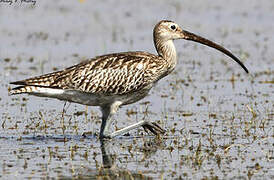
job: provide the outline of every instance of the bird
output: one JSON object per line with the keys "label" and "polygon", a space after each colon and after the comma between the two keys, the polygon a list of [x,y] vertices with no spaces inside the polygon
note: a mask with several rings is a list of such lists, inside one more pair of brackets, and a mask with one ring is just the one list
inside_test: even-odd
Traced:
{"label": "bird", "polygon": [[9,90],[9,95],[26,94],[44,97],[56,98],[63,101],[72,102],[89,106],[99,106],[102,113],[102,119],[99,136],[99,139],[112,138],[126,134],[133,129],[143,127],[146,132],[151,131],[154,135],[164,134],[165,130],[156,123],[145,120],[140,121],[136,123],[115,131],[110,130],[114,119],[113,115],[117,112],[120,107],[134,103],[146,97],[151,89],[156,85],[158,81],[165,77],[173,71],[177,63],[177,56],[175,46],[173,40],[182,39],[196,42],[218,50],[231,58],[241,66],[247,74],[249,72],[242,62],[228,50],[216,43],[200,36],[183,29],[173,21],[167,20],[162,20],[155,25],[153,32],[153,39],[157,54],[140,51],[134,51],[115,53],[98,56],[87,60],[75,65],[62,70],[19,81],[11,82],[9,84],[20,85]]}

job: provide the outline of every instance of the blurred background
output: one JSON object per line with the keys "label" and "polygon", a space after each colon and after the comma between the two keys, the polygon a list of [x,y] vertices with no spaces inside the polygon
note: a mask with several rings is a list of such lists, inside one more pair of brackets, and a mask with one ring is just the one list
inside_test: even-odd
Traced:
{"label": "blurred background", "polygon": [[[165,179],[270,179],[274,177],[273,161],[274,93],[273,85],[274,81],[274,2],[270,0],[261,1],[249,0],[212,1],[208,0],[187,1],[147,0],[132,1],[116,0],[89,1],[85,0],[67,0],[19,2],[12,1],[6,2],[0,1],[0,125],[0,178],[70,178]],[[168,131],[161,139],[146,135],[142,129],[130,132],[130,136],[118,138],[103,144],[95,137],[99,131],[101,114],[98,107],[86,107],[82,105],[64,103],[55,99],[41,98],[26,95],[16,96],[8,96],[9,82],[23,79],[66,68],[89,58],[108,53],[127,51],[145,51],[157,54],[153,42],[152,32],[155,24],[162,19],[173,20],[184,29],[214,41],[231,50],[249,68],[250,74],[246,74],[234,61],[217,51],[196,43],[179,40],[175,42],[178,55],[178,64],[174,71],[151,90],[150,96],[135,104],[123,107],[115,117],[114,129],[121,128],[145,118],[157,123]],[[89,131],[92,135],[87,138],[81,137],[82,133]]]}

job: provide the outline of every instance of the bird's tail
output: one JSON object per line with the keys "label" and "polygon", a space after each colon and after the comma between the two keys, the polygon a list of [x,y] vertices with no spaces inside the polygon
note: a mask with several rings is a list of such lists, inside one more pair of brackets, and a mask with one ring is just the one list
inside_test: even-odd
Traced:
{"label": "bird's tail", "polygon": [[62,89],[50,87],[36,86],[27,85],[25,86],[19,86],[14,88],[10,90],[9,91],[9,95],[23,94],[24,93],[30,94],[43,97],[56,97],[63,94],[64,92],[64,90]]}
{"label": "bird's tail", "polygon": [[9,95],[14,95],[18,94],[29,93],[33,92],[38,88],[34,86],[19,86],[14,88],[10,90],[9,91]]}

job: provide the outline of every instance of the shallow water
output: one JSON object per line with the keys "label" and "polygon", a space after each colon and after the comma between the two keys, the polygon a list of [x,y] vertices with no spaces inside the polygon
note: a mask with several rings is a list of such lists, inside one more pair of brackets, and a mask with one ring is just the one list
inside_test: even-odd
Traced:
{"label": "shallow water", "polygon": [[[274,101],[274,50],[274,26],[272,22],[274,17],[274,1],[243,0],[238,6],[239,1],[206,1],[202,0],[189,2],[173,1],[114,1],[106,0],[98,2],[88,1],[59,1],[49,2],[38,0],[33,7],[26,3],[9,5],[0,2],[0,93],[0,126],[0,177],[4,179],[25,178],[58,178],[62,179],[79,178],[101,179],[105,178],[130,179],[267,179],[274,179],[273,153]],[[80,62],[87,58],[107,53],[125,51],[142,50],[155,53],[152,41],[152,29],[160,19],[170,19],[175,21],[185,29],[208,38],[225,46],[241,59],[250,71],[249,76],[232,60],[216,51],[198,44],[181,40],[175,42],[179,61],[176,69],[153,89],[148,97],[137,103],[123,107],[115,117],[116,121],[113,127],[120,128],[144,119],[159,123],[167,131],[165,135],[160,137],[149,136],[141,129],[130,132],[130,136],[123,136],[107,142],[101,142],[96,138],[100,125],[100,110],[96,107],[87,107],[75,104],[67,104],[64,108],[64,102],[57,100],[24,95],[20,96],[8,96],[9,82],[65,68]],[[83,139],[82,132],[91,132],[91,136]]]}

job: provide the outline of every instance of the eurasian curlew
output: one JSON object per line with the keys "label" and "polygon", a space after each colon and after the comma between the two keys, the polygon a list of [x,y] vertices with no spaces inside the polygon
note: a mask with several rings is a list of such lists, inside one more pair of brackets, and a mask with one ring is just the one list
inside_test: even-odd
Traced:
{"label": "eurasian curlew", "polygon": [[145,52],[124,52],[99,56],[63,70],[24,80],[10,83],[21,86],[13,88],[10,92],[11,95],[25,93],[38,96],[56,98],[61,100],[73,102],[90,106],[100,106],[102,113],[102,122],[100,132],[100,138],[112,138],[118,135],[121,135],[135,128],[142,126],[146,130],[150,130],[153,134],[164,133],[164,130],[157,124],[144,120],[114,132],[110,132],[110,126],[113,121],[112,117],[117,111],[120,106],[134,103],[142,99],[147,96],[151,88],[161,79],[173,71],[177,63],[176,50],[172,40],[180,39],[184,39],[197,42],[214,48],[222,52],[234,60],[248,73],[247,68],[232,53],[221,46],[211,41],[182,29],[174,22],[166,20],[161,20],[155,27],[153,32],[154,42],[158,55]]}

